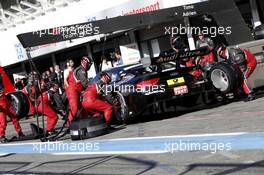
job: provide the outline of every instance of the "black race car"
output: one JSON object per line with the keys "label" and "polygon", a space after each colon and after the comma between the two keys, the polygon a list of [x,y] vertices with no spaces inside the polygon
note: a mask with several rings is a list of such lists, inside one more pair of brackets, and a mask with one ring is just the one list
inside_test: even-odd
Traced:
{"label": "black race car", "polygon": [[[226,61],[220,62],[214,62],[209,64],[202,68],[198,64],[190,67],[181,67],[178,61],[182,56],[175,56],[175,53],[171,53],[164,56],[160,56],[159,58],[154,58],[155,63],[149,66],[144,66],[140,64],[131,65],[118,67],[106,70],[113,78],[111,89],[108,91],[113,91],[112,95],[116,93],[116,98],[119,98],[120,106],[115,111],[116,117],[120,120],[128,121],[135,116],[144,113],[151,113],[164,112],[170,108],[174,108],[177,106],[182,106],[189,107],[198,104],[199,102],[208,103],[212,102],[217,96],[222,96],[233,91],[238,86],[239,74],[235,67],[234,67]],[[197,69],[201,69],[204,75],[198,78],[190,74],[189,72]],[[192,53],[187,53],[185,52],[183,57],[189,57],[195,51],[189,51]],[[99,74],[91,81],[94,82],[99,79]],[[195,53],[199,55],[200,53]]]}

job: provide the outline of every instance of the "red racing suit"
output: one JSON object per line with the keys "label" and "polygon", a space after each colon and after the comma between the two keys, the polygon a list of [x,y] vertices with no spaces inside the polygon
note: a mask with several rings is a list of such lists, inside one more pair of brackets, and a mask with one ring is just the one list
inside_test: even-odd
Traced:
{"label": "red racing suit", "polygon": [[[202,75],[202,71],[199,69],[191,71],[190,70],[190,74],[196,77],[200,77]],[[189,67],[194,66],[192,57],[191,59],[188,59],[190,60],[186,62],[186,66]]]}
{"label": "red racing suit", "polygon": [[255,69],[257,64],[257,62],[255,56],[247,50],[245,49],[240,49],[244,52],[246,59],[244,64],[245,64],[244,68],[240,68],[241,74],[242,72],[243,80],[243,89],[245,93],[246,94],[250,94],[252,91],[249,87],[248,79]]}
{"label": "red racing suit", "polygon": [[18,120],[15,113],[6,96],[4,90],[4,86],[2,82],[2,77],[0,73],[0,85],[1,83],[0,92],[0,137],[5,136],[5,133],[7,125],[6,115],[8,115],[11,119],[15,129],[18,134],[23,132],[22,131],[22,130]]}
{"label": "red racing suit", "polygon": [[[209,54],[199,57],[195,60],[194,61],[202,67],[203,67],[209,62],[215,62],[215,60],[214,53],[212,52],[214,48],[214,44],[211,38],[205,37],[204,40],[198,40],[196,43],[196,47],[197,49],[202,48],[207,48],[209,52]],[[198,69],[199,70],[191,71],[190,74],[192,74],[194,76],[198,77],[202,75],[202,71]],[[190,61],[186,63],[188,67],[189,66],[193,66],[193,59],[190,59]]]}
{"label": "red racing suit", "polygon": [[22,89],[22,93],[24,93],[27,97],[29,105],[29,110],[33,116],[34,114],[35,116],[36,111],[35,110],[35,106],[34,108],[33,102],[34,100],[32,99],[36,98],[33,96],[36,96],[37,99],[39,97],[39,93],[37,91],[35,86],[31,85],[32,86],[28,85],[26,86]]}
{"label": "red racing suit", "polygon": [[[205,55],[195,58],[186,58],[181,61],[181,65],[185,67],[185,66],[187,67],[191,67],[195,65],[201,65],[199,66],[203,67],[207,64],[205,63],[211,62],[215,62],[214,55],[211,48],[207,47],[209,54]],[[203,71],[201,69],[197,69],[189,72],[192,76],[198,77],[202,76]]]}
{"label": "red racing suit", "polygon": [[[207,64],[206,63],[210,62],[214,62],[214,57],[213,52],[211,52],[207,55],[205,55],[199,58],[198,57],[196,61],[195,59],[194,62],[195,60],[197,65],[198,64],[202,67],[203,67]],[[197,70],[191,71],[190,74],[196,77],[200,77],[202,74],[202,70],[198,69]],[[186,61],[186,66],[190,67],[194,65],[193,61],[194,60],[193,59],[190,59],[187,63]]]}
{"label": "red racing suit", "polygon": [[[43,113],[43,115],[47,116],[47,132],[49,132],[53,131],[57,123],[58,119],[57,113],[54,110],[51,106],[51,96],[48,91],[46,91],[42,93],[43,99],[42,101],[41,95],[38,99],[39,103],[37,109],[37,110],[39,113]],[[44,107],[44,111],[43,109],[42,107]]]}
{"label": "red racing suit", "polygon": [[5,131],[7,126],[6,115],[8,115],[11,119],[15,129],[17,133],[21,133],[22,131],[21,127],[14,111],[13,110],[12,106],[9,103],[5,95],[3,94],[1,94],[0,97],[0,137],[5,136]]}
{"label": "red racing suit", "polygon": [[94,84],[88,86],[88,87],[83,94],[83,98],[82,105],[83,107],[86,111],[91,113],[95,115],[94,116],[98,115],[100,113],[104,113],[104,116],[107,123],[111,118],[113,109],[112,106],[107,101],[103,99],[101,94],[98,91],[98,87],[97,89],[98,84],[94,83]]}
{"label": "red racing suit", "polygon": [[69,86],[64,88],[68,99],[70,109],[68,117],[68,125],[69,125],[76,115],[78,111],[80,105],[80,101],[79,100],[81,91],[85,89],[88,83],[87,76],[87,72],[80,66],[74,70],[69,72],[68,81],[67,79]]}

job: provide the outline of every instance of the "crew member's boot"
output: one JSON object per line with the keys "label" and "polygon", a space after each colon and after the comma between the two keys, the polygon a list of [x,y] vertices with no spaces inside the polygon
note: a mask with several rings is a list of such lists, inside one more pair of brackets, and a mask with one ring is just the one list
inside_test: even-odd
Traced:
{"label": "crew member's boot", "polygon": [[255,95],[253,93],[249,93],[247,97],[247,101],[250,101],[255,100]]}
{"label": "crew member's boot", "polygon": [[25,137],[24,133],[23,132],[19,132],[18,134],[19,138],[21,138]]}
{"label": "crew member's boot", "polygon": [[8,141],[8,140],[5,136],[1,136],[0,138],[0,142],[3,143],[7,143]]}

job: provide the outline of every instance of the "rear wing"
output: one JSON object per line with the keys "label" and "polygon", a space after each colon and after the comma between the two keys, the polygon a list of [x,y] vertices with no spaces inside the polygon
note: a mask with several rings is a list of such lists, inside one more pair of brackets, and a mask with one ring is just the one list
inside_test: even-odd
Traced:
{"label": "rear wing", "polygon": [[174,7],[146,13],[132,15],[126,16],[122,16],[100,20],[64,26],[60,26],[42,30],[34,31],[17,35],[18,38],[24,48],[27,48],[47,44],[75,39],[80,38],[92,36],[100,34],[108,34],[117,31],[131,29],[138,29],[152,26],[156,24],[174,21],[183,21],[184,18],[205,14],[209,14],[213,16],[220,26],[230,26],[233,30],[240,31],[231,35],[225,35],[227,39],[232,44],[237,42],[239,37],[239,41],[244,40],[246,41],[251,40],[249,36],[251,36],[249,31],[244,23],[240,14],[233,0],[202,0],[199,3],[191,4],[192,9],[191,10],[183,6]]}
{"label": "rear wing", "polygon": [[170,53],[166,55],[162,55],[158,57],[155,57],[151,59],[151,65],[158,65],[163,63],[172,62],[170,61],[176,62],[182,60],[180,59],[202,56],[209,54],[210,52],[208,48],[200,48],[200,49],[189,51],[181,51],[177,53],[175,52]]}

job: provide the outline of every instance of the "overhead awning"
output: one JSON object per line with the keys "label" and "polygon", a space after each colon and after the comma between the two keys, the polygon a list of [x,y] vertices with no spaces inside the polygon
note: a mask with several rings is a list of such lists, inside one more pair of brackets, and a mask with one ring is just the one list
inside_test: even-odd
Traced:
{"label": "overhead awning", "polygon": [[[89,22],[70,25],[35,31],[17,35],[17,36],[24,48],[36,46],[46,44],[58,42],[80,38],[87,37],[100,34],[105,34],[121,30],[127,30],[125,29],[144,27],[151,26],[158,23],[171,22],[169,21],[181,20],[185,17],[189,17],[198,15],[209,14],[213,16],[219,23],[219,25],[230,26],[234,28],[234,30],[240,31],[243,35],[236,33],[232,33],[232,35],[226,35],[227,40],[233,41],[241,40],[249,40],[250,33],[245,25],[241,22],[242,18],[234,2],[229,0],[212,0],[203,2],[190,5],[191,8],[186,8],[186,6],[175,7],[146,13],[138,14],[127,16],[121,16],[113,18],[106,19]],[[232,16],[232,19],[229,17]]]}

